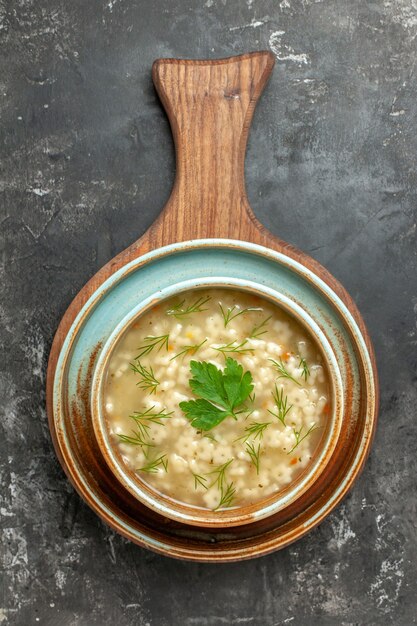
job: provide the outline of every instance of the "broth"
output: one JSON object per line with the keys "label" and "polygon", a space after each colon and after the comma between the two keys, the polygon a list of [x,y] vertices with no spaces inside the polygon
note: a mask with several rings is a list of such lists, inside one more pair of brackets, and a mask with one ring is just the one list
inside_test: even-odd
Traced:
{"label": "broth", "polygon": [[186,504],[213,510],[249,505],[280,491],[307,469],[324,433],[330,410],[329,376],[316,341],[296,320],[270,301],[253,294],[232,289],[207,288],[187,292],[154,306],[135,320],[117,343],[109,359],[104,386],[104,409],[107,427],[124,463],[146,483],[164,495]]}

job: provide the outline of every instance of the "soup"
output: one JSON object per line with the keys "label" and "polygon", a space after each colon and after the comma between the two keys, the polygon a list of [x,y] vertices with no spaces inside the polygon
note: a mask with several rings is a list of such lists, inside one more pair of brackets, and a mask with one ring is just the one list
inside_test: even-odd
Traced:
{"label": "soup", "polygon": [[310,334],[293,318],[273,303],[250,293],[229,289],[208,288],[190,291],[156,305],[135,320],[119,340],[109,358],[104,389],[104,408],[107,427],[124,463],[151,487],[167,497],[193,506],[219,510],[253,504],[280,491],[307,469],[323,435],[330,410],[329,380],[320,349]]}

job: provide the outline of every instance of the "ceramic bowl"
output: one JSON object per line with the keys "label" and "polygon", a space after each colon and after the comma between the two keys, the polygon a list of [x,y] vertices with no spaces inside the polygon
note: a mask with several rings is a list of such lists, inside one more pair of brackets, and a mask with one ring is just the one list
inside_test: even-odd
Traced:
{"label": "ceramic bowl", "polygon": [[[98,444],[111,470],[123,486],[143,503],[157,513],[179,522],[206,527],[213,526],[226,527],[251,523],[276,513],[302,496],[312,486],[331,460],[336,449],[343,417],[344,395],[343,382],[335,353],[326,336],[317,323],[304,308],[284,294],[261,284],[239,278],[225,277],[206,277],[173,284],[159,290],[138,303],[135,307],[117,326],[103,346],[95,370],[92,383],[91,408],[92,421]],[[223,511],[212,511],[186,505],[169,498],[152,488],[124,463],[123,459],[108,428],[104,408],[104,394],[103,390],[108,361],[118,341],[136,319],[148,309],[166,299],[193,289],[200,289],[207,287],[231,288],[252,293],[267,299],[285,310],[307,329],[308,333],[315,338],[321,350],[330,381],[332,411],[312,462],[307,469],[290,485],[276,494],[250,506],[238,507]]]}
{"label": "ceramic bowl", "polygon": [[[345,494],[362,468],[369,449],[375,422],[377,391],[370,354],[360,328],[346,306],[331,288],[312,271],[291,257],[256,244],[224,239],[206,239],[173,244],[141,256],[117,271],[97,289],[79,312],[63,342],[52,383],[53,433],[58,454],[72,482],[91,507],[112,527],[137,543],[170,556],[202,561],[226,561],[258,556],[282,547],[300,537],[317,524],[332,510]],[[322,451],[316,460],[313,470],[276,498],[263,502],[257,507],[217,513],[215,520],[209,512],[199,516],[192,507],[174,506],[142,485],[123,468],[108,439],[101,409],[101,386],[108,357],[116,341],[132,319],[156,299],[167,297],[179,291],[204,285],[224,285],[253,290],[272,299],[295,315],[318,338],[330,372],[333,390],[333,414]]]}

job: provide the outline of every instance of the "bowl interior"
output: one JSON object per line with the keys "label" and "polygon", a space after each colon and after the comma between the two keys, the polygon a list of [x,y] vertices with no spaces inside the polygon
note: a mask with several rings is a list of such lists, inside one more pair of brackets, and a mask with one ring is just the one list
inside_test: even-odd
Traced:
{"label": "bowl interior", "polygon": [[[95,371],[93,380],[91,410],[94,429],[98,443],[111,470],[124,487],[128,489],[138,500],[158,513],[174,520],[199,526],[233,526],[245,524],[273,515],[298,499],[307,491],[326,467],[336,447],[340,431],[343,411],[343,389],[342,380],[336,357],[326,335],[305,309],[296,302],[278,291],[255,282],[239,279],[206,277],[173,284],[152,294],[146,299],[135,306],[119,323],[103,347]],[[232,289],[250,293],[261,297],[282,309],[296,320],[315,341],[322,355],[324,365],[327,371],[330,385],[331,403],[331,411],[310,463],[291,483],[272,496],[266,497],[251,505],[241,506],[219,511],[213,511],[180,502],[165,495],[152,487],[136,473],[127,466],[118,447],[111,436],[104,409],[103,391],[109,360],[119,342],[135,321],[149,309],[174,295],[180,296],[184,291],[205,289],[214,287]]]}

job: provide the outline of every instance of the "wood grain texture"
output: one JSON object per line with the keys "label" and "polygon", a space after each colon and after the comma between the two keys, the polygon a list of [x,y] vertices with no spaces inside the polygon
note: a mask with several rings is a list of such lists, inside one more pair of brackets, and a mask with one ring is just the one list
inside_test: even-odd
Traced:
{"label": "wood grain texture", "polygon": [[[58,457],[60,453],[57,443],[52,404],[53,384],[57,361],[63,342],[76,316],[87,300],[106,279],[126,264],[149,251],[171,243],[204,238],[227,238],[253,242],[283,253],[305,265],[326,282],[347,306],[362,332],[372,360],[376,384],[377,378],[373,349],[363,321],[353,301],[337,280],[315,260],[274,236],[257,221],[247,199],[244,180],[244,160],[249,127],[256,103],[269,77],[274,64],[274,58],[270,52],[256,52],[237,57],[211,61],[199,61],[167,59],[157,60],[153,66],[153,80],[169,118],[175,142],[177,169],[175,183],[170,197],[160,216],[142,237],[104,266],[84,287],[72,302],[61,321],[53,342],[48,365],[47,382],[47,408],[51,431]],[[66,469],[65,459],[60,458],[62,465]]]}
{"label": "wood grain texture", "polygon": [[158,247],[169,242],[181,241],[204,237],[221,237],[251,240],[259,234],[246,194],[244,179],[244,161],[249,127],[257,101],[269,77],[274,64],[274,58],[270,52],[252,54],[217,62],[197,62],[169,60],[157,60],[153,66],[153,81],[169,118],[175,142],[177,175],[171,196],[160,218],[149,231],[153,246]]}

